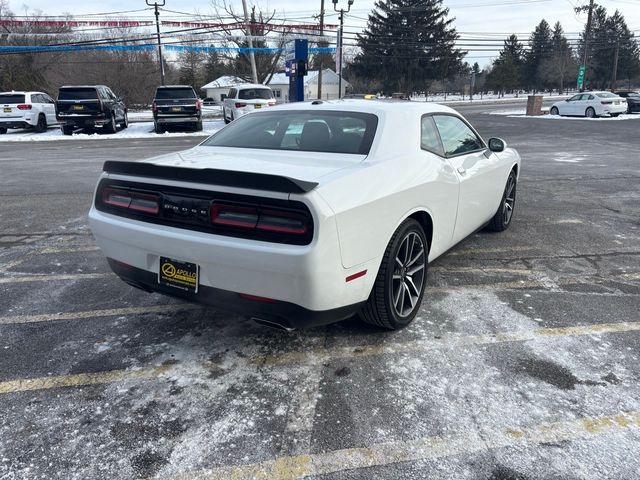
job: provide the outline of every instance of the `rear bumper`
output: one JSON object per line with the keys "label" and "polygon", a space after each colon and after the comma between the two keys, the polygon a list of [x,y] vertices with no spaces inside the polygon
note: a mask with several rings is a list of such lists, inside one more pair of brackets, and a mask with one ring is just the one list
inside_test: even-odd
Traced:
{"label": "rear bumper", "polygon": [[0,120],[0,127],[10,129],[16,129],[29,128],[33,126],[34,125],[32,125],[26,121],[6,121]]}
{"label": "rear bumper", "polygon": [[200,285],[197,293],[190,293],[174,288],[159,284],[157,274],[127,265],[108,258],[109,265],[116,275],[130,285],[148,292],[155,292],[183,299],[190,302],[211,306],[219,310],[241,314],[245,316],[273,323],[286,328],[296,329],[328,324],[345,319],[355,314],[361,308],[362,304],[351,305],[324,311],[313,311],[292,303],[279,301],[269,302],[244,298],[239,293],[211,287]]}
{"label": "rear bumper", "polygon": [[202,117],[196,116],[169,116],[171,115],[164,116],[158,115],[154,120],[156,124],[179,124],[196,123],[200,121]]}
{"label": "rear bumper", "polygon": [[104,118],[100,117],[86,117],[64,116],[58,116],[57,119],[61,126],[66,126],[83,128],[99,126],[103,126],[110,123],[111,119]]}

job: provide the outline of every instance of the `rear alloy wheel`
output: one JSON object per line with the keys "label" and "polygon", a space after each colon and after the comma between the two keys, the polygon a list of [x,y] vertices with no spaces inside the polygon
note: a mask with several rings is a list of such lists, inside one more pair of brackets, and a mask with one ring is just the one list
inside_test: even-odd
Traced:
{"label": "rear alloy wheel", "polygon": [[500,205],[495,215],[487,226],[488,231],[500,232],[506,230],[509,226],[513,217],[516,202],[517,182],[517,178],[516,173],[512,170],[509,175],[501,201]]}
{"label": "rear alloy wheel", "polygon": [[550,111],[550,115],[554,116],[558,116],[559,115],[559,111],[557,107],[552,107]]}
{"label": "rear alloy wheel", "polygon": [[111,112],[111,121],[105,126],[105,130],[108,134],[109,133],[113,134],[117,132],[117,126],[116,122],[115,113]]}
{"label": "rear alloy wheel", "polygon": [[594,109],[595,108],[590,107],[586,109],[585,116],[588,118],[594,118],[596,117],[596,113]]}
{"label": "rear alloy wheel", "polygon": [[125,111],[123,121],[120,125],[122,129],[124,129],[128,128],[129,124],[128,117],[128,113],[126,112]]}
{"label": "rear alloy wheel", "polygon": [[35,127],[35,131],[39,133],[45,132],[47,129],[47,123],[45,115],[41,114],[40,114],[38,118],[38,121]]}
{"label": "rear alloy wheel", "polygon": [[6,134],[7,132],[7,128],[3,127],[0,127],[0,134]]}
{"label": "rear alloy wheel", "polygon": [[381,327],[393,330],[400,329],[410,324],[415,317],[421,305],[425,290],[428,252],[428,245],[422,226],[415,220],[410,218],[401,224],[392,237],[385,251],[381,266],[377,276],[368,301],[361,311],[359,316],[366,322]]}

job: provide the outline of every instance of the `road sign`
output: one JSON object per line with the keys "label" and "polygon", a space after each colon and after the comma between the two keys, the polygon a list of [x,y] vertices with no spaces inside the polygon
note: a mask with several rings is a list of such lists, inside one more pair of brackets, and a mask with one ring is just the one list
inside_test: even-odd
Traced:
{"label": "road sign", "polygon": [[577,82],[577,88],[579,89],[583,88],[584,79],[585,71],[585,65],[581,65],[579,70]]}

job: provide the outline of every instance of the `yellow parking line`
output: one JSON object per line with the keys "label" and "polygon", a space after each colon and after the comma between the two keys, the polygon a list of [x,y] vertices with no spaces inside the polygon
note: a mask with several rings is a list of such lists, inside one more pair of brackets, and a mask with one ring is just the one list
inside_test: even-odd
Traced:
{"label": "yellow parking line", "polygon": [[406,462],[434,460],[462,454],[468,454],[506,447],[516,447],[581,440],[632,429],[636,432],[640,425],[640,412],[626,412],[620,414],[596,417],[584,417],[573,420],[553,423],[544,423],[525,428],[518,427],[481,431],[470,430],[456,435],[427,437],[414,440],[382,443],[362,448],[349,448],[321,453],[283,457],[252,464],[222,467],[164,477],[165,480],[293,480],[305,477],[316,476],[367,468],[385,466]]}
{"label": "yellow parking line", "polygon": [[0,317],[0,325],[7,324],[19,324],[54,321],[85,319],[88,318],[114,316],[134,315],[152,313],[174,313],[180,311],[184,311],[204,308],[194,304],[172,304],[170,305],[158,305],[143,307],[130,307],[110,309],[60,313],[54,314],[24,315]]}
{"label": "yellow parking line", "polygon": [[65,387],[76,387],[89,385],[104,384],[130,379],[147,379],[157,377],[169,369],[172,365],[168,364],[155,367],[136,369],[127,369],[93,373],[86,373],[15,380],[0,382],[0,394],[15,393],[19,392],[41,390]]}
{"label": "yellow parking line", "polygon": [[539,247],[531,246],[504,246],[506,247],[488,248],[477,248],[455,249],[450,251],[445,255],[455,256],[475,254],[494,253],[513,252],[517,252],[535,250],[539,249]]}
{"label": "yellow parking line", "polygon": [[79,273],[75,274],[65,274],[43,275],[16,276],[12,277],[0,278],[0,284],[23,283],[29,282],[48,281],[81,280],[103,278],[115,276],[111,273],[104,273],[86,274]]}
{"label": "yellow parking line", "polygon": [[441,267],[433,267],[429,268],[429,272],[450,273],[508,273],[528,275],[539,273],[533,270],[529,269],[503,268],[504,267],[449,267],[443,266]]}

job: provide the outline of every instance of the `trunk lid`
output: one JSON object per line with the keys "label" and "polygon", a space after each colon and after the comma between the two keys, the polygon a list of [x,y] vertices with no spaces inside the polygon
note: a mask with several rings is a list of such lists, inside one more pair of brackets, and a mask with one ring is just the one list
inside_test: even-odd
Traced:
{"label": "trunk lid", "polygon": [[23,94],[5,94],[0,96],[0,119],[13,119],[22,118],[24,114],[28,110],[22,110],[18,109],[18,105],[25,104],[26,96]]}

